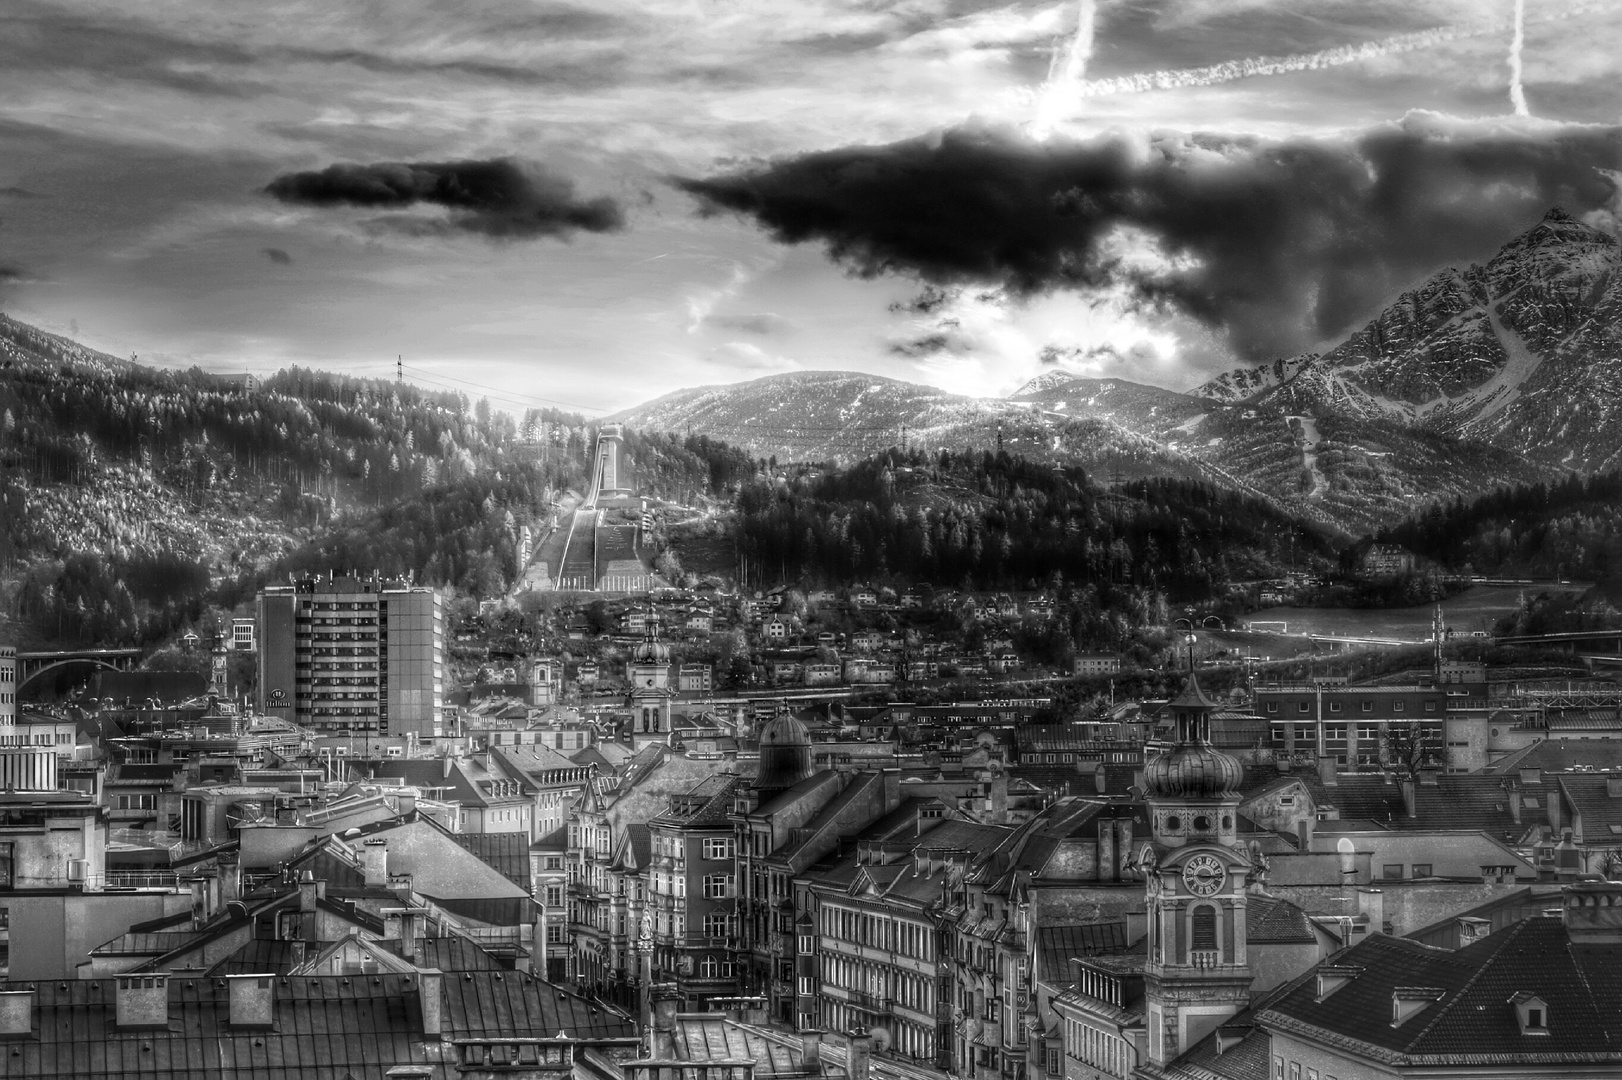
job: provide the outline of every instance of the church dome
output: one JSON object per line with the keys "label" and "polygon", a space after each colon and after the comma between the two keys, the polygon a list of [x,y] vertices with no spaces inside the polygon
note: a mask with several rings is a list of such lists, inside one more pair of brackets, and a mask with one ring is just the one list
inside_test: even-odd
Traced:
{"label": "church dome", "polygon": [[1219,706],[1200,687],[1197,676],[1191,673],[1182,691],[1166,705],[1176,725],[1177,744],[1170,750],[1146,762],[1145,781],[1148,797],[1210,799],[1234,796],[1244,773],[1240,762],[1212,746],[1210,740],[1210,716]]}
{"label": "church dome", "polygon": [[1180,745],[1148,761],[1145,768],[1145,783],[1149,798],[1180,798],[1213,799],[1235,795],[1244,773],[1239,761],[1207,744]]}
{"label": "church dome", "polygon": [[791,787],[811,774],[811,739],[807,727],[791,713],[782,713],[765,724],[760,730],[759,739],[760,762],[755,787],[762,791],[777,791]]}
{"label": "church dome", "polygon": [[638,644],[633,650],[632,657],[634,662],[663,663],[668,662],[670,654],[670,649],[668,645],[650,637]]}

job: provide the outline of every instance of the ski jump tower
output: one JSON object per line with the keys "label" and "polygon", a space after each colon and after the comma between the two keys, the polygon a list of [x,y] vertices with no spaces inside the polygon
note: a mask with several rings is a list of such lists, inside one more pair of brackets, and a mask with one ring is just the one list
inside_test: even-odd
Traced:
{"label": "ski jump tower", "polygon": [[601,500],[630,496],[633,492],[623,461],[623,427],[617,424],[609,424],[602,427],[599,431],[596,442],[592,505]]}

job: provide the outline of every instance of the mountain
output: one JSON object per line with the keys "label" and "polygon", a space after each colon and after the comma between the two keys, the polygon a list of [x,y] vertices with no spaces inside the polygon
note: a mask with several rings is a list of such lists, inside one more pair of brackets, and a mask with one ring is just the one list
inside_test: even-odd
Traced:
{"label": "mountain", "polygon": [[1399,519],[1415,504],[1439,496],[1474,495],[1500,482],[1532,483],[1551,474],[1512,452],[1379,418],[1293,415],[1275,406],[1223,402],[1123,380],[1084,378],[1061,372],[1046,373],[1008,399],[955,396],[929,387],[853,372],[806,372],[771,376],[739,384],[682,390],[609,418],[645,428],[700,432],[722,439],[763,458],[852,461],[900,444],[931,449],[1003,448],[1032,460],[1081,466],[1101,479],[1116,481],[1161,477],[1199,480],[1264,500],[1276,507],[1351,532],[1362,532]]}
{"label": "mountain", "polygon": [[1622,308],[1622,245],[1612,236],[1553,209],[1542,220],[1481,265],[1445,268],[1397,299],[1360,330],[1325,352],[1226,373],[1195,390],[1196,395],[1225,403],[1240,402],[1294,414],[1392,422],[1410,429],[1480,442],[1547,466],[1590,473],[1622,465]]}

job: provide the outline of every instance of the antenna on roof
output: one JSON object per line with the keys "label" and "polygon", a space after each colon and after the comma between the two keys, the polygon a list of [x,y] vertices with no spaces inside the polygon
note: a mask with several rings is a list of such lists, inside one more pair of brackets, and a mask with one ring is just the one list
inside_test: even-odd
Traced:
{"label": "antenna on roof", "polygon": [[403,354],[397,354],[397,382],[403,383]]}

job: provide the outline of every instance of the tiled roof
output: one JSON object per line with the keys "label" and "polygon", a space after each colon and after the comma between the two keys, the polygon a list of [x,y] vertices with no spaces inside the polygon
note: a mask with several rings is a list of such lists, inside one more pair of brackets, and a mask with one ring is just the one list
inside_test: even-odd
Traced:
{"label": "tiled roof", "polygon": [[[140,1075],[188,1080],[227,1076],[249,1080],[297,1080],[318,1076],[381,1080],[393,1066],[410,1063],[442,1068],[441,1037],[424,1038],[416,975],[391,974],[376,976],[276,977],[275,1025],[269,1029],[230,1026],[227,985],[220,979],[172,977],[169,981],[168,1029],[118,1029],[115,1025],[115,983],[112,979],[25,984],[36,991],[32,1037],[3,1044],[5,1075],[73,1080]],[[635,1034],[629,1020],[518,972],[476,971],[445,975],[442,985],[443,1039],[509,1038],[565,1034],[588,1040],[621,1039]]]}
{"label": "tiled roof", "polygon": [[1304,910],[1289,901],[1261,895],[1250,895],[1246,901],[1246,936],[1250,944],[1263,944],[1316,943],[1317,937]]}
{"label": "tiled roof", "polygon": [[[1622,1012],[1622,945],[1573,943],[1560,917],[1534,916],[1457,951],[1438,950],[1406,939],[1375,936],[1331,958],[1336,965],[1363,969],[1320,1002],[1314,981],[1298,982],[1258,1017],[1265,1026],[1279,1028],[1300,1037],[1356,1042],[1371,1056],[1397,1063],[1504,1065],[1528,1060],[1614,1061],[1622,1065],[1622,1028],[1615,1020]],[[1534,994],[1547,1002],[1547,1036],[1523,1034],[1509,999],[1517,993]],[[1407,987],[1435,988],[1438,996],[1399,1026],[1392,1023],[1393,991]]]}

